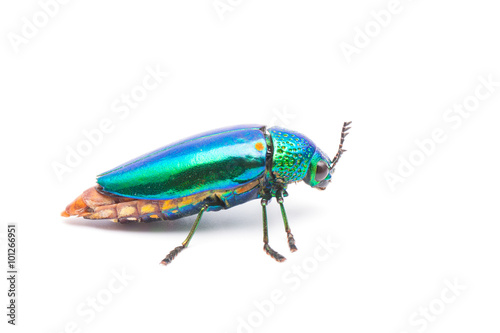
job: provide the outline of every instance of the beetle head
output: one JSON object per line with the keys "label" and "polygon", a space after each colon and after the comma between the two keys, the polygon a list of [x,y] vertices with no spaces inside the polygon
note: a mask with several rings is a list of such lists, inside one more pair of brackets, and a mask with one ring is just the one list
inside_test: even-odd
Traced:
{"label": "beetle head", "polygon": [[327,155],[317,148],[312,157],[310,162],[306,176],[303,178],[304,182],[314,188],[322,190],[326,189],[327,185],[331,182],[331,178],[335,170],[335,166],[340,158],[344,151],[343,146],[344,140],[348,133],[350,122],[344,122],[341,134],[341,138],[339,148],[337,153],[333,160],[330,160]]}
{"label": "beetle head", "polygon": [[307,184],[314,188],[324,190],[331,180],[331,175],[333,172],[333,168],[330,167],[331,163],[329,158],[318,148],[317,148],[310,162],[307,173],[303,180]]}

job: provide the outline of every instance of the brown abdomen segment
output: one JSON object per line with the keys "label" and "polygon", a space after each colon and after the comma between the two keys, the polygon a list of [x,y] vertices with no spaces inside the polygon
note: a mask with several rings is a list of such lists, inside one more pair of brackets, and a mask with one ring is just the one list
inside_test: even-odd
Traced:
{"label": "brown abdomen segment", "polygon": [[65,217],[76,216],[88,219],[111,219],[115,222],[125,223],[138,222],[150,222],[160,220],[171,220],[198,213],[204,205],[209,205],[209,211],[214,211],[233,206],[233,205],[242,203],[245,201],[238,202],[236,199],[243,195],[249,196],[252,199],[257,197],[257,192],[259,184],[259,180],[257,180],[232,190],[216,191],[208,191],[180,198],[168,200],[147,200],[128,198],[105,193],[99,186],[92,187],[85,191],[71,203],[68,205],[61,215]]}
{"label": "brown abdomen segment", "polygon": [[[180,199],[166,200],[143,200],[110,195],[100,192],[97,185],[85,191],[71,203],[67,207],[60,215],[65,217],[74,216],[82,217],[86,219],[111,219],[115,222],[125,223],[138,222],[150,222],[158,220],[165,220],[172,219],[172,216],[166,216],[162,211],[175,208],[184,201],[188,201],[191,203],[197,199],[202,199],[200,195],[196,196],[200,198],[188,197]],[[178,217],[174,216],[174,218],[183,217],[179,215]],[[206,197],[205,193],[202,197]]]}
{"label": "brown abdomen segment", "polygon": [[66,207],[66,208],[60,215],[66,217],[74,216],[83,217],[87,219],[113,219],[117,222],[136,221],[139,219],[139,201],[145,201],[122,197],[107,195],[99,192],[95,186],[85,191]]}

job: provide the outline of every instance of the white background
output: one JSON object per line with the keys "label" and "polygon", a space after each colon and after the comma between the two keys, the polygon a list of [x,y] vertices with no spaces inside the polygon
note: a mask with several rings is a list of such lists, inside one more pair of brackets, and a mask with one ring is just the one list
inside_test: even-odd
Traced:
{"label": "white background", "polygon": [[[72,1],[61,5],[46,22],[39,1],[1,2],[0,13],[2,36],[0,70],[2,125],[1,201],[3,253],[7,221],[18,224],[18,326],[6,325],[7,284],[1,281],[2,326],[13,332],[163,332],[168,331],[203,332],[498,332],[499,293],[498,163],[500,86],[482,87],[480,77],[500,82],[499,9],[492,1],[401,1],[382,28],[372,15],[391,8],[390,1],[220,1],[231,8],[219,13],[211,0],[201,1]],[[285,203],[299,251],[291,255],[288,250],[278,205],[274,201],[268,209],[271,245],[289,259],[283,263],[274,262],[262,250],[261,210],[257,200],[227,211],[206,214],[188,249],[165,268],[157,263],[186,237],[194,217],[163,223],[124,226],[107,221],[98,222],[58,216],[67,204],[95,182],[95,175],[145,152],[205,130],[244,123],[279,124],[307,135],[333,158],[343,120],[354,122],[333,180],[327,191],[317,191],[302,183],[291,185]],[[84,131],[93,131],[106,118],[113,126],[60,180],[54,170],[55,163],[65,164],[69,150],[85,144]],[[146,67],[170,73],[129,113],[114,111],[122,95],[137,90],[148,73]],[[428,142],[435,130],[444,132],[445,139],[427,146],[428,154],[424,156],[415,141]],[[463,119],[447,110],[468,101],[475,109]],[[341,244],[330,255],[318,246],[329,239]],[[418,165],[411,171],[400,164],[411,157]],[[114,280],[122,271],[131,278],[123,285]],[[348,44],[358,49],[347,58],[341,49]],[[386,178],[389,173],[401,176],[392,188]],[[40,27],[30,35],[26,25],[35,20]],[[97,296],[99,311],[92,310],[88,302]],[[282,294],[278,304],[270,305],[271,294]],[[460,290],[451,291],[448,284],[458,283]],[[370,28],[371,38],[358,33]],[[475,97],[476,89],[483,95],[480,101]],[[310,273],[296,273],[297,267]]]}

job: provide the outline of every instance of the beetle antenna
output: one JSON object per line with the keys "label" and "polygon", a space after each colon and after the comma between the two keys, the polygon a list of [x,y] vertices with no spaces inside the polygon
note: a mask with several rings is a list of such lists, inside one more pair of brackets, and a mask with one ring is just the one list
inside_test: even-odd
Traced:
{"label": "beetle antenna", "polygon": [[351,121],[348,122],[344,122],[341,134],[341,137],[338,151],[336,155],[331,162],[331,169],[333,169],[343,153],[344,152],[347,150],[343,149],[343,145],[345,137],[349,134],[348,131],[351,127],[348,126],[353,122]]}

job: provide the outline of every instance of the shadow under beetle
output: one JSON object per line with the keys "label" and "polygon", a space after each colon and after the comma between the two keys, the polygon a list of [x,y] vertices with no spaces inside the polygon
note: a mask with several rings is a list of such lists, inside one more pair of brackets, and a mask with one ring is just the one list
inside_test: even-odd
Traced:
{"label": "shadow under beetle", "polygon": [[302,180],[313,188],[324,190],[330,181],[336,165],[344,150],[343,143],[351,122],[345,122],[342,129],[339,149],[332,160],[304,135],[284,128],[275,127],[267,128],[261,125],[244,125],[221,129],[201,134],[166,146],[132,160],[97,176],[97,185],[87,190],[67,206],[62,216],[77,216],[89,219],[110,219],[121,223],[142,222],[146,223],[159,220],[172,220],[191,215],[198,215],[185,241],[169,253],[160,263],[168,265],[180,251],[187,247],[198,226],[204,212],[230,208],[254,199],[261,199],[262,210],[264,251],[277,261],[282,262],[286,258],[269,247],[266,207],[273,196],[279,203],[290,250],[296,251],[295,241],[290,229],[283,202],[288,184]]}

